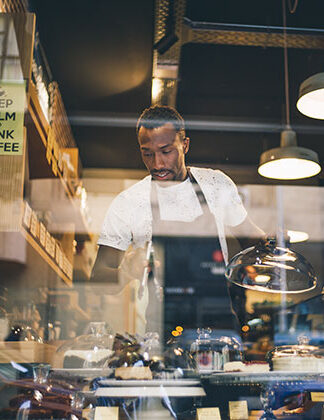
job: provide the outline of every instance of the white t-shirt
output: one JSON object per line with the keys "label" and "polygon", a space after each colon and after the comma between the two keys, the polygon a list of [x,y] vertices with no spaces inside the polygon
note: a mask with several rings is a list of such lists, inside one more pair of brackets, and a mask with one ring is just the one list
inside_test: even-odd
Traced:
{"label": "white t-shirt", "polygon": [[[146,243],[152,239],[151,181],[151,175],[143,179],[118,195],[113,201],[106,214],[98,243],[100,245],[110,246],[124,251],[132,244],[135,248],[144,247]],[[219,170],[191,167],[190,171],[199,185],[204,195],[210,211],[214,215],[220,242],[225,261],[227,264],[228,255],[224,229],[224,225],[235,226],[243,222],[247,214],[239,196],[235,185],[229,177]],[[170,187],[157,186],[157,194],[161,220],[186,221],[193,221],[203,213],[192,183],[188,178],[183,182],[175,184]]]}

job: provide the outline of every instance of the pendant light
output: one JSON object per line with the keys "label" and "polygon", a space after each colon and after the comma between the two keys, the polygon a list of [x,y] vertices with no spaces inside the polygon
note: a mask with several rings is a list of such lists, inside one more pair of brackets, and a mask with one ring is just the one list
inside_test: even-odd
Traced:
{"label": "pendant light", "polygon": [[319,173],[321,170],[317,153],[311,150],[297,146],[296,133],[291,129],[290,122],[289,95],[288,65],[287,46],[286,19],[286,1],[282,0],[283,16],[284,52],[285,97],[286,109],[286,129],[281,134],[281,142],[280,147],[271,149],[261,154],[258,170],[260,175],[268,178],[286,180],[299,179],[311,177]]}
{"label": "pendant light", "polygon": [[299,94],[299,98],[296,105],[298,110],[303,114],[311,118],[320,119],[324,119],[324,73],[318,73],[308,78],[300,85]]}

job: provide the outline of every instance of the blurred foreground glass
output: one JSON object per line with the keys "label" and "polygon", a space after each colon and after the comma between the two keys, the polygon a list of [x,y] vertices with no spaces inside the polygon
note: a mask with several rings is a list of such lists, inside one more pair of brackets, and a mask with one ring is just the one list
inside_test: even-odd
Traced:
{"label": "blurred foreground glass", "polygon": [[277,247],[275,238],[268,238],[268,240],[259,242],[256,246],[245,249],[233,257],[226,268],[225,274],[228,281],[244,288],[265,292],[278,293],[300,293],[312,290],[316,287],[317,281],[314,269],[311,265],[302,255],[287,248]]}

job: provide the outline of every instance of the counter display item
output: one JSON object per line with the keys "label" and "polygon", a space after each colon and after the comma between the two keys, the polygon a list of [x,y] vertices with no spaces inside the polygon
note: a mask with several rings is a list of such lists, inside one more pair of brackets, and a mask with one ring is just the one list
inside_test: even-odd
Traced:
{"label": "counter display item", "polygon": [[276,347],[267,354],[267,359],[268,359],[273,371],[311,372],[324,373],[324,351],[323,347],[309,345],[309,339],[305,336],[299,336],[299,344],[295,345],[289,345]]}
{"label": "counter display item", "polygon": [[88,369],[91,368],[102,368],[106,366],[108,361],[113,356],[113,342],[114,338],[112,334],[107,332],[106,326],[104,322],[91,322],[88,327],[85,334],[63,344],[57,351],[57,358],[62,364],[64,368],[77,368],[75,369],[84,368]]}
{"label": "counter display item", "polygon": [[205,372],[220,371],[224,369],[224,365],[229,362],[242,359],[241,344],[233,337],[223,336],[219,338],[211,338],[211,334],[212,330],[209,328],[197,330],[198,338],[192,344],[190,350],[196,361],[198,371]]}

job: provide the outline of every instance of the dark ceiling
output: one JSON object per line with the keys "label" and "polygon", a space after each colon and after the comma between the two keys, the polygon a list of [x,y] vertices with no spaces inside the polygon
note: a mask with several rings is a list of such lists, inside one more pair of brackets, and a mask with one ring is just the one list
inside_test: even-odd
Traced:
{"label": "dark ceiling", "polygon": [[[38,31],[54,80],[58,81],[84,167],[143,169],[137,147],[134,126],[137,117],[143,108],[150,105],[151,97],[155,2],[151,0],[90,1],[80,0],[31,0],[30,9],[36,13]],[[283,46],[260,45],[256,46],[200,42],[188,42],[181,45],[176,106],[186,119],[188,132],[192,140],[188,163],[250,168],[256,183],[261,181],[255,170],[260,154],[266,149],[278,146],[285,119],[284,72]],[[193,22],[218,23],[218,29],[261,32],[269,36],[282,33],[282,0],[216,0],[187,0],[184,16]],[[324,71],[324,47],[304,47],[288,48],[291,123],[297,134],[298,144],[318,151],[323,168],[324,158],[324,122],[310,119],[300,114],[295,106],[300,83],[313,74]],[[288,11],[296,4],[296,0],[287,1],[287,24],[289,34],[324,37],[324,0],[299,0],[295,13]],[[322,184],[322,174],[311,182]]]}

